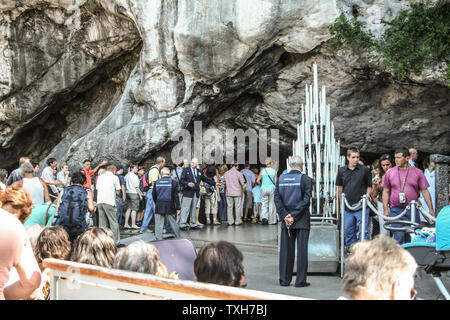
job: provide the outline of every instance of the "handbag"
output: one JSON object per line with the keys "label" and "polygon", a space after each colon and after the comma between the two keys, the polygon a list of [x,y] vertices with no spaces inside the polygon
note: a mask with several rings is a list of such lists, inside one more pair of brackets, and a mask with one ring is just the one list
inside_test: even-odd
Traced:
{"label": "handbag", "polygon": [[199,191],[199,193],[201,196],[206,195],[207,191],[206,193],[206,189],[205,186],[200,186]]}

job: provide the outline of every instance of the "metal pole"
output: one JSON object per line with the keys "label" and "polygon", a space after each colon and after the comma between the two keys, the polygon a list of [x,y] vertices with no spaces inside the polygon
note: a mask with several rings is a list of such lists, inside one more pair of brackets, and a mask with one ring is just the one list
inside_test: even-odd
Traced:
{"label": "metal pole", "polygon": [[344,270],[344,244],[345,246],[344,239],[345,239],[344,234],[344,201],[345,195],[346,194],[342,193],[341,201],[341,278],[343,278]]}
{"label": "metal pole", "polygon": [[360,241],[362,241],[364,240],[365,230],[366,210],[367,202],[367,195],[363,195],[362,198],[363,199],[362,206],[362,216],[361,225],[362,223],[361,230],[361,234]]}
{"label": "metal pole", "polygon": [[415,200],[413,200],[410,202],[411,210],[411,222],[413,222],[414,223],[416,219],[415,218],[416,212],[416,208],[417,204]]}
{"label": "metal pole", "polygon": [[444,285],[439,277],[434,277],[433,275],[433,278],[441,293],[445,298],[446,300],[450,300],[450,295]]}

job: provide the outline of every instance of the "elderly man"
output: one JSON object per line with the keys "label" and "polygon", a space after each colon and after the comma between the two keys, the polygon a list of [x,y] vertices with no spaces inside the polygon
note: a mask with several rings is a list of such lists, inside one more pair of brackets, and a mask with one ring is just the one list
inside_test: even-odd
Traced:
{"label": "elderly man", "polygon": [[170,177],[170,170],[167,166],[161,169],[161,175],[162,177],[155,182],[152,195],[155,206],[155,232],[156,240],[163,240],[163,235],[164,220],[165,216],[176,238],[180,238],[179,228],[174,217],[175,214],[179,215],[181,213],[178,192],[178,183]]}
{"label": "elderly man", "polygon": [[418,150],[414,148],[410,148],[408,149],[409,153],[409,158],[408,162],[411,167],[416,167],[416,163],[418,158]]}
{"label": "elderly man", "polygon": [[276,208],[282,222],[279,266],[280,286],[289,286],[292,278],[295,255],[295,247],[297,243],[297,273],[295,287],[305,287],[311,285],[306,281],[308,261],[308,243],[310,228],[310,216],[309,211],[310,201],[312,194],[312,179],[301,172],[303,167],[303,161],[298,156],[291,156],[289,163],[291,170],[286,174],[281,175],[276,185],[274,197]]}
{"label": "elderly man", "polygon": [[197,169],[198,163],[198,158],[192,158],[191,162],[190,167],[183,169],[180,179],[180,181],[184,188],[183,191],[183,197],[181,205],[181,216],[179,224],[181,230],[187,230],[187,220],[189,216],[190,220],[189,224],[190,229],[201,229],[196,223],[196,215],[195,217],[196,208],[199,196],[199,186],[201,181],[207,182],[209,184],[214,186],[217,185],[215,181],[203,175],[201,171]]}
{"label": "elderly man", "polygon": [[414,299],[416,292],[414,288],[414,277],[417,266],[415,259],[393,239],[387,236],[379,235],[373,240],[356,243],[351,249],[351,255],[345,260],[345,272],[343,280],[344,291],[349,299],[356,300],[407,300]]}
{"label": "elderly man", "polygon": [[21,167],[23,163],[28,162],[30,162],[30,159],[27,157],[21,157],[19,160],[19,167],[11,172],[5,184],[7,186],[9,186],[13,184],[13,183],[22,179],[20,166]]}

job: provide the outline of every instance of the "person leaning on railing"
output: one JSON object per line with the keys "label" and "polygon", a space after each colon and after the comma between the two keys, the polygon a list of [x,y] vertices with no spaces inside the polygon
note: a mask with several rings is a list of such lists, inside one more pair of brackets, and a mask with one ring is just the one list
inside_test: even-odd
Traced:
{"label": "person leaning on railing", "polygon": [[[409,203],[414,200],[417,201],[419,196],[419,190],[423,195],[425,201],[430,209],[430,215],[435,216],[429,191],[427,189],[429,185],[422,171],[414,167],[411,167],[408,163],[409,152],[405,149],[400,149],[395,152],[395,162],[396,166],[387,171],[382,184],[383,190],[383,199],[384,215],[392,217],[397,216],[406,210]],[[404,231],[392,230],[394,239],[401,244],[409,241],[409,235]],[[407,209],[407,213],[399,219],[411,221],[411,211]],[[397,224],[392,224],[392,227],[400,227],[403,225]],[[414,220],[418,221],[417,215]]]}

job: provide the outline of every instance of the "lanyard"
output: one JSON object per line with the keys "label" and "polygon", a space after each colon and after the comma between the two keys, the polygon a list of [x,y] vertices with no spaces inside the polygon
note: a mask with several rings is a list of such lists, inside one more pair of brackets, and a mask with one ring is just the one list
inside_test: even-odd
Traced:
{"label": "lanyard", "polygon": [[401,192],[403,192],[407,181],[408,173],[409,175],[409,169],[411,168],[408,168],[404,183],[402,184],[400,177],[400,174],[399,167],[397,167],[398,169],[398,173],[399,181],[401,189]]}

